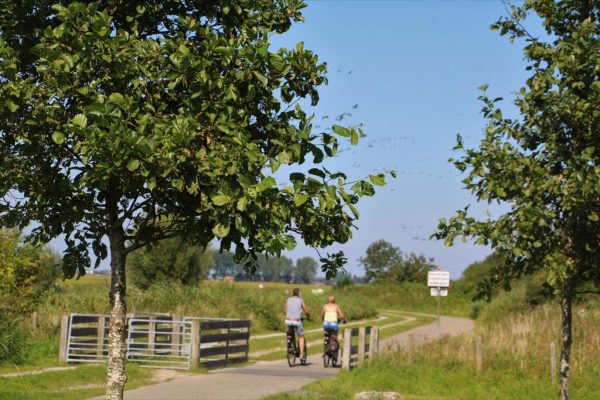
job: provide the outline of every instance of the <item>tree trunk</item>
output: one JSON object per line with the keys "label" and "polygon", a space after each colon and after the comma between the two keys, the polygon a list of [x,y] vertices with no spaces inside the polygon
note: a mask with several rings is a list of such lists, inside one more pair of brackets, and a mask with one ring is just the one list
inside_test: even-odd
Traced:
{"label": "tree trunk", "polygon": [[111,308],[109,338],[109,357],[107,371],[107,377],[106,400],[122,400],[123,396],[124,388],[127,378],[125,374],[125,361],[127,349],[126,344],[126,309],[125,296],[126,292],[125,269],[126,254],[125,247],[125,240],[122,228],[114,219],[109,236],[111,255],[111,283],[110,300]]}
{"label": "tree trunk", "polygon": [[572,341],[572,292],[570,287],[567,287],[563,292],[561,300],[561,344],[560,367],[560,379],[559,400],[569,400],[569,383],[570,357]]}

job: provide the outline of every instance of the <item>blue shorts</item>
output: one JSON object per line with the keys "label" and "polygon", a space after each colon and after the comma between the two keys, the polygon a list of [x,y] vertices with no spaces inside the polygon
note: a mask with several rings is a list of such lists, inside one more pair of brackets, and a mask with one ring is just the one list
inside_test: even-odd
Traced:
{"label": "blue shorts", "polygon": [[323,329],[327,331],[328,330],[332,331],[337,332],[339,328],[339,326],[337,322],[331,322],[327,321],[323,323]]}
{"label": "blue shorts", "polygon": [[285,323],[288,327],[292,326],[296,327],[297,334],[301,337],[304,333],[302,322],[303,321],[297,321],[287,320],[286,318]]}

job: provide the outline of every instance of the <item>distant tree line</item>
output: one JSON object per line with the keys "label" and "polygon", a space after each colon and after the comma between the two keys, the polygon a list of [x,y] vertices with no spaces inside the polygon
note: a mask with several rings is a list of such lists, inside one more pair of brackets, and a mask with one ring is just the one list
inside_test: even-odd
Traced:
{"label": "distant tree line", "polygon": [[177,283],[187,285],[195,285],[200,281],[210,277],[216,279],[222,279],[229,276],[236,280],[268,281],[308,283],[317,280],[317,261],[310,257],[299,258],[295,262],[286,256],[276,257],[268,257],[262,254],[258,256],[257,263],[260,267],[255,274],[249,273],[242,264],[235,263],[233,252],[226,251],[219,253],[210,248],[205,249],[190,244],[180,237],[162,240],[154,245],[142,248],[132,253],[127,262],[130,280],[134,285],[142,289],[146,289],[154,283],[165,282]]}

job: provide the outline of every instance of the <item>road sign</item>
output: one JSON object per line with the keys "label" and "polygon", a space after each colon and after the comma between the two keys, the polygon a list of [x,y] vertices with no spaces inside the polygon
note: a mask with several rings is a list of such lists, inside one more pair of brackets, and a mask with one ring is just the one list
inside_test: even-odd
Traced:
{"label": "road sign", "polygon": [[447,271],[429,271],[428,274],[428,284],[427,282],[428,287],[443,288],[448,288],[450,285],[450,273]]}
{"label": "road sign", "polygon": [[440,296],[444,297],[448,296],[448,288],[444,287],[440,287],[439,289],[436,287],[432,287],[431,289],[430,287],[431,296]]}

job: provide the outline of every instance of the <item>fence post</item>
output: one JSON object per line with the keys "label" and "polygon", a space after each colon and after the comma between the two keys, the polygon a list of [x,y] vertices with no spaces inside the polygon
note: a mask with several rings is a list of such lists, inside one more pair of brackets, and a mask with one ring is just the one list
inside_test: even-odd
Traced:
{"label": "fence post", "polygon": [[342,364],[341,366],[343,370],[350,370],[350,366],[352,346],[352,328],[345,328],[343,335],[343,343],[342,360]]}
{"label": "fence post", "polygon": [[364,363],[365,359],[366,345],[365,347],[366,341],[366,328],[362,325],[359,329],[358,353],[358,365],[362,365]]}
{"label": "fence post", "polygon": [[199,368],[200,364],[200,320],[196,319],[192,320],[191,345],[191,353],[190,368],[195,369]]}
{"label": "fence post", "polygon": [[178,315],[173,315],[172,318],[171,342],[171,347],[172,353],[178,354],[179,348],[181,341],[181,337],[180,332],[181,326],[179,322],[183,319]]}
{"label": "fence post", "polygon": [[415,337],[413,333],[408,334],[407,353],[407,360],[409,365],[413,363],[413,354],[415,339]]}
{"label": "fence post", "polygon": [[97,344],[97,356],[102,358],[103,354],[104,343],[105,329],[105,316],[103,315],[99,315],[98,323]]}
{"label": "fence post", "polygon": [[476,336],[476,370],[478,373],[482,371],[482,339],[480,335]]}
{"label": "fence post", "polygon": [[67,346],[69,326],[69,316],[63,315],[61,318],[60,340],[59,345],[59,362],[66,362],[67,358]]}
{"label": "fence post", "polygon": [[378,354],[379,346],[379,327],[375,326],[371,327],[371,328],[369,340],[369,358],[370,360],[376,358]]}
{"label": "fence post", "polygon": [[550,354],[551,376],[551,382],[554,386],[556,384],[557,370],[556,344],[553,341],[550,345]]}

